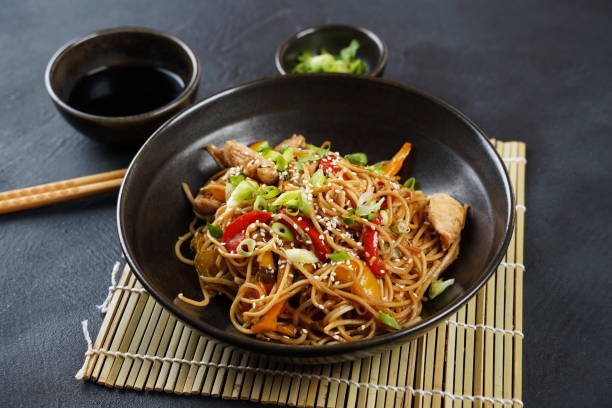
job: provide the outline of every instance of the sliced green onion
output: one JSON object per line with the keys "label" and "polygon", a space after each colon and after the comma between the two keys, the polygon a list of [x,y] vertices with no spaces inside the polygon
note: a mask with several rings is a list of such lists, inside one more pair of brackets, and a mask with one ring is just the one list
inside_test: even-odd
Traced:
{"label": "sliced green onion", "polygon": [[232,192],[228,200],[227,205],[231,208],[240,206],[243,202],[248,202],[254,199],[257,190],[259,186],[256,182],[249,180],[242,180],[236,187]]}
{"label": "sliced green onion", "polygon": [[405,221],[399,221],[398,223],[390,228],[392,232],[398,235],[404,234],[404,233],[408,232],[408,228],[404,222]]}
{"label": "sliced green onion", "polygon": [[326,156],[329,151],[329,147],[325,148],[319,147],[316,146],[311,144],[307,144],[307,148],[315,152],[316,153],[321,156]]}
{"label": "sliced green onion", "polygon": [[365,215],[365,218],[369,221],[375,220],[377,218],[378,214],[379,213],[372,213]]}
{"label": "sliced green onion", "polygon": [[349,217],[344,217],[343,220],[345,224],[345,225],[349,226],[353,224],[355,223],[353,222],[355,222],[353,218]]}
{"label": "sliced green onion", "polygon": [[271,149],[271,148],[268,142],[266,141],[258,146],[255,150],[256,151],[261,153],[267,151]]}
{"label": "sliced green onion", "polygon": [[229,182],[233,185],[231,186],[236,187],[241,181],[245,180],[246,176],[244,174],[240,173],[240,174],[229,176]]}
{"label": "sliced green onion", "polygon": [[385,226],[389,223],[389,217],[388,213],[386,210],[382,210],[380,211],[381,219],[381,223],[384,227]]}
{"label": "sliced green onion", "polygon": [[296,166],[298,170],[299,173],[303,173],[304,171],[303,166],[301,162],[298,162]]}
{"label": "sliced green onion", "polygon": [[285,252],[287,258],[290,262],[295,263],[310,264],[315,263],[319,261],[316,255],[311,251],[304,249],[286,249]]}
{"label": "sliced green onion", "polygon": [[395,247],[393,252],[392,259],[398,259],[402,258],[402,254],[400,250],[396,247]]}
{"label": "sliced green onion", "polygon": [[319,160],[319,156],[317,155],[303,155],[298,157],[298,161],[302,163],[305,162],[309,162]]}
{"label": "sliced green onion", "polygon": [[268,204],[264,197],[258,194],[253,205],[253,209],[257,211],[267,211],[268,209]]}
{"label": "sliced green onion", "polygon": [[[244,256],[250,256],[253,252],[254,251],[256,246],[256,242],[253,239],[249,238],[245,238],[245,239],[241,241],[237,248],[237,253]],[[245,249],[246,246],[246,251]]]}
{"label": "sliced green onion", "polygon": [[366,169],[374,172],[378,174],[384,174],[383,166],[380,164],[378,164],[374,166],[366,166]]}
{"label": "sliced green onion", "polygon": [[340,262],[345,261],[350,259],[350,258],[349,254],[345,251],[337,251],[331,254],[326,254],[326,257],[332,261],[333,262]]}
{"label": "sliced green onion", "polygon": [[347,160],[353,164],[357,165],[364,166],[367,164],[368,160],[367,155],[364,153],[352,153],[354,154],[349,154],[344,156]]}
{"label": "sliced green onion", "polygon": [[210,223],[207,223],[206,226],[208,231],[214,238],[219,239],[223,236],[223,232],[221,228]]}
{"label": "sliced green onion", "polygon": [[405,181],[403,185],[408,188],[412,190],[414,190],[416,185],[416,181],[414,177],[411,177]]}
{"label": "sliced green onion", "polygon": [[294,156],[294,149],[291,147],[287,147],[283,149],[281,153],[286,162],[288,163],[292,161]]}
{"label": "sliced green onion", "polygon": [[356,208],[356,214],[359,216],[363,217],[368,215],[379,211],[381,206],[384,201],[384,197],[377,202],[373,202],[373,201],[368,204],[360,205]]}
{"label": "sliced green onion", "polygon": [[398,330],[402,328],[401,327],[397,321],[394,316],[391,315],[384,312],[379,312],[378,316],[380,321],[384,324],[388,326]]}
{"label": "sliced green onion", "polygon": [[322,187],[326,182],[326,177],[321,169],[318,169],[310,178],[310,184],[315,187]]}
{"label": "sliced green onion", "polygon": [[441,279],[432,281],[429,287],[428,292],[428,297],[430,300],[433,299],[442,293],[446,289],[454,284],[455,280],[453,279],[449,279],[445,281]]}
{"label": "sliced green onion", "polygon": [[[302,190],[296,190],[283,193],[271,204],[277,206],[283,206],[289,210],[296,211],[294,210],[300,211],[306,215],[310,215],[311,209],[310,204],[306,195]],[[291,214],[296,216],[297,214]]]}
{"label": "sliced green onion", "polygon": [[299,213],[299,209],[295,208],[286,208],[286,212],[290,215],[293,216],[297,216]]}
{"label": "sliced green onion", "polygon": [[322,148],[309,144],[308,143],[307,148],[315,152],[317,154],[313,155],[308,155],[300,156],[298,159],[299,162],[306,162],[315,161],[319,160],[327,155],[329,151],[329,147],[327,148]]}
{"label": "sliced green onion", "polygon": [[262,187],[258,190],[257,194],[267,200],[275,197],[279,195],[280,193],[280,189],[275,186],[267,185]]}
{"label": "sliced green onion", "polygon": [[262,153],[264,158],[268,159],[275,163],[278,170],[283,172],[286,168],[288,163],[281,153],[278,152],[273,150],[268,150]]}
{"label": "sliced green onion", "polygon": [[285,225],[279,222],[274,222],[271,226],[271,228],[272,232],[279,236],[281,238],[287,241],[293,241],[294,237],[293,234],[289,228]]}

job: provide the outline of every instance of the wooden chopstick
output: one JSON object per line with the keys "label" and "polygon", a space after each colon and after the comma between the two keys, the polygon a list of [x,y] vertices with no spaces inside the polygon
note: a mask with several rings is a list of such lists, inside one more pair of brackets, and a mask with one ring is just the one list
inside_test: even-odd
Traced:
{"label": "wooden chopstick", "polygon": [[19,189],[7,191],[0,193],[0,214],[19,211],[48,205],[94,195],[101,194],[117,190],[120,186],[126,171],[126,169],[112,171],[86,176]]}

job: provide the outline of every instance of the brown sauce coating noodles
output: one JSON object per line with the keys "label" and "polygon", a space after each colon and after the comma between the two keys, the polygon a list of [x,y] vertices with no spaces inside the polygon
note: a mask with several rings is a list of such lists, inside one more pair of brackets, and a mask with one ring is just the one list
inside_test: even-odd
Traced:
{"label": "brown sauce coating noodles", "polygon": [[[393,316],[402,329],[419,322],[427,287],[457,258],[459,251],[459,238],[444,250],[439,235],[428,216],[428,198],[422,191],[406,188],[397,182],[397,177],[389,177],[339,158],[335,172],[327,171],[325,184],[314,188],[309,182],[311,174],[306,167],[300,172],[298,162],[291,163],[277,184],[280,193],[303,189],[311,200],[311,215],[299,214],[303,219],[309,221],[330,252],[346,252],[351,260],[305,264],[288,260],[286,250],[296,248],[313,249],[313,244],[303,231],[296,232],[292,241],[279,237],[270,226],[277,222],[291,224],[291,218],[280,212],[272,213],[270,222],[252,222],[244,231],[244,238],[254,241],[253,249],[244,253],[228,251],[225,243],[197,218],[189,225],[189,231],[178,239],[175,248],[176,255],[181,261],[194,266],[199,276],[202,299],[193,301],[180,294],[178,299],[198,307],[205,307],[220,293],[232,300],[229,314],[231,322],[240,332],[283,343],[319,345],[362,340],[393,329],[381,323],[379,312]],[[364,259],[363,234],[368,227],[378,231],[378,256],[386,271],[383,278],[373,276]],[[231,207],[225,201],[208,220],[222,232],[239,217],[254,210],[254,203],[250,202]],[[384,198],[385,216],[380,223],[355,215],[355,209],[366,202],[376,202]],[[229,177],[240,173],[240,168],[231,168],[215,175],[201,191],[221,189],[230,183]],[[261,258],[267,254],[273,261],[273,270],[268,277],[262,274]],[[276,316],[273,330],[254,330],[272,315]],[[308,153],[307,147],[295,151]],[[463,218],[468,206],[463,206]]]}

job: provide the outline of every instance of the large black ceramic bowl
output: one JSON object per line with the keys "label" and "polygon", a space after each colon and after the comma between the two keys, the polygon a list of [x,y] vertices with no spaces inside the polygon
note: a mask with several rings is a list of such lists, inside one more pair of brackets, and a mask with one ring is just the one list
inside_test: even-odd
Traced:
{"label": "large black ceramic bowl", "polygon": [[[431,328],[468,301],[486,281],[501,260],[510,239],[513,222],[513,199],[509,181],[501,159],[480,129],[462,114],[442,101],[405,86],[378,79],[337,74],[269,78],[247,83],[212,96],[167,122],[143,145],[130,166],[120,192],[118,211],[119,234],[127,260],[146,289],[171,312],[191,326],[216,339],[265,355],[307,363],[334,361],[362,356],[416,336]],[[414,145],[408,163],[399,174],[405,179],[408,175],[415,176],[425,193],[445,192],[470,205],[459,258],[445,274],[457,282],[446,298],[426,304],[423,322],[407,329],[354,343],[323,346],[291,346],[264,341],[238,333],[228,319],[230,302],[219,295],[205,309],[199,310],[177,301],[176,296],[181,292],[192,298],[201,298],[195,271],[175,259],[173,247],[178,236],[186,231],[193,215],[179,184],[186,181],[194,191],[219,168],[202,148],[210,142],[221,146],[226,139],[237,139],[245,144],[264,139],[273,143],[300,132],[315,144],[331,139],[333,149],[342,152],[366,152],[373,163],[391,157],[406,140]]]}

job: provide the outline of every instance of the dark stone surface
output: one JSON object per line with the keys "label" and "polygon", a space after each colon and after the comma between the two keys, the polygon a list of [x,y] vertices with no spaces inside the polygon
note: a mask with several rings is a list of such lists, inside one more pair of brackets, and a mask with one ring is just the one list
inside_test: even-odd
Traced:
{"label": "dark stone surface", "polygon": [[[279,43],[301,27],[328,22],[343,22],[364,25],[381,35],[389,45],[390,56],[385,78],[409,84],[450,102],[478,123],[490,136],[503,140],[519,139],[528,143],[527,217],[525,295],[524,402],[531,407],[609,406],[612,387],[612,316],[612,250],[612,184],[609,179],[612,126],[612,42],[612,6],[608,1],[575,2],[541,1],[385,2],[185,1],[23,1],[4,2],[0,12],[0,191],[127,166],[132,152],[114,151],[78,135],[58,114],[46,94],[42,80],[45,66],[52,53],[69,39],[103,28],[122,25],[143,25],[177,35],[193,47],[203,66],[200,97],[244,81],[274,74],[273,54]],[[88,318],[95,329],[102,320],[94,306],[104,298],[112,265],[120,256],[115,223],[115,195],[107,195],[0,217],[0,337],[0,406],[218,406],[246,406],[250,403],[111,390],[72,379],[82,362],[84,347],[79,321]]]}

